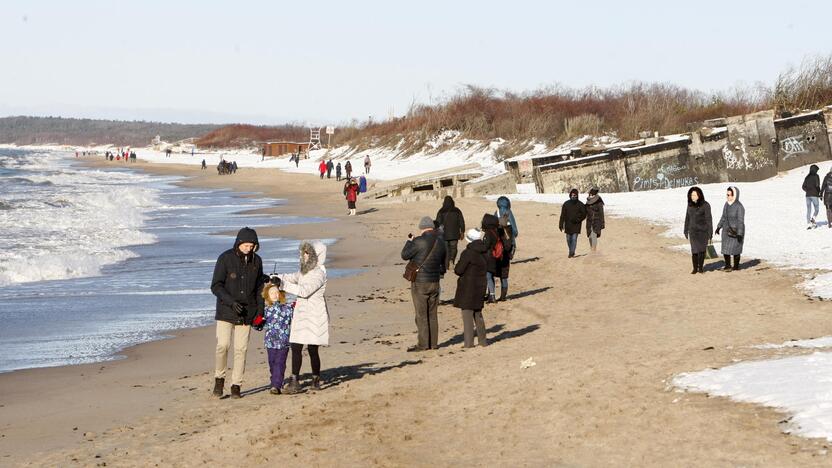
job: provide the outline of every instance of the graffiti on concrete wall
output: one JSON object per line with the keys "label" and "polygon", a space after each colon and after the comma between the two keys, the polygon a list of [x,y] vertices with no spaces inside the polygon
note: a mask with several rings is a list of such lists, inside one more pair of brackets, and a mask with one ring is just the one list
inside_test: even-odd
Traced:
{"label": "graffiti on concrete wall", "polygon": [[694,176],[684,176],[682,173],[688,169],[686,165],[664,164],[653,174],[645,177],[637,176],[633,179],[633,186],[632,190],[637,191],[663,189],[667,189],[695,185],[699,183],[698,177]]}
{"label": "graffiti on concrete wall", "polygon": [[749,149],[743,137],[737,138],[739,144],[732,147],[730,142],[725,145],[722,150],[723,158],[726,164],[727,169],[732,170],[756,170],[775,165],[773,159],[766,156],[764,150],[760,147],[756,147]]}
{"label": "graffiti on concrete wall", "polygon": [[801,154],[810,152],[806,148],[806,140],[803,134],[786,138],[781,141],[781,149],[783,153],[783,160],[787,160],[793,157],[799,156]]}

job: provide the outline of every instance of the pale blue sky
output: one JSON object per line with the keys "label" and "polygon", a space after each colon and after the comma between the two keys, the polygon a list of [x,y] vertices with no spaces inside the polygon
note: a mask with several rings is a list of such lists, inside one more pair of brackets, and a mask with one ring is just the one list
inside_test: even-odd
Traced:
{"label": "pale blue sky", "polygon": [[773,82],[778,73],[809,55],[832,53],[832,1],[757,1],[602,1],[558,2],[508,1],[316,1],[39,1],[3,0],[0,11],[0,115],[29,114],[199,122],[247,121],[254,123],[309,122],[323,124],[403,113],[412,102],[429,102],[468,84],[523,91],[557,83],[577,87],[593,84],[602,86],[634,80],[671,82],[707,91],[725,89],[741,83]]}

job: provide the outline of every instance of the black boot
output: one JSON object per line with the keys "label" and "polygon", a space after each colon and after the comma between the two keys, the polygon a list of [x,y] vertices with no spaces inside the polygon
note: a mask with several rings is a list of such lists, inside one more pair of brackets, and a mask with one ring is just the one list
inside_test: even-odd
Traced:
{"label": "black boot", "polygon": [[698,254],[692,254],[692,259],[693,269],[690,274],[694,274],[698,273]]}
{"label": "black boot", "polygon": [[722,270],[722,271],[727,272],[728,272],[732,271],[731,260],[731,256],[729,255],[724,255],[724,262],[725,264]]}
{"label": "black boot", "polygon": [[311,387],[313,391],[317,391],[321,390],[321,381],[320,376],[316,375],[314,375],[312,379],[312,382]]}
{"label": "black boot", "polygon": [[739,255],[734,255],[734,259],[733,270],[736,271],[740,270],[740,260],[741,256]]}
{"label": "black boot", "polygon": [[493,294],[489,294],[488,296],[487,303],[491,304],[496,303],[496,300],[494,295]]}
{"label": "black boot", "polygon": [[224,387],[224,383],[225,379],[223,378],[215,378],[215,385],[213,391],[213,396],[218,397],[222,397],[223,395]]}
{"label": "black boot", "polygon": [[497,300],[501,302],[506,300],[507,292],[508,287],[505,288],[501,288],[499,300]]}
{"label": "black boot", "polygon": [[292,375],[289,380],[284,389],[284,393],[289,394],[295,394],[300,392],[299,376],[295,375]]}
{"label": "black boot", "polygon": [[699,253],[698,256],[698,273],[702,274],[703,272],[704,274],[704,269],[705,253]]}
{"label": "black boot", "polygon": [[232,385],[231,388],[231,398],[237,399],[241,398],[241,390],[239,385]]}

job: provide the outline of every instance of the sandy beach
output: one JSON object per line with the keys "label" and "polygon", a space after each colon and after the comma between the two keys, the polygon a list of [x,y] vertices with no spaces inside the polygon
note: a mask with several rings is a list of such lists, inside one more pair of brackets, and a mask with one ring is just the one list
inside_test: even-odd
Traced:
{"label": "sandy beach", "polygon": [[[268,213],[328,217],[329,223],[287,226],[257,232],[261,236],[339,239],[330,249],[333,267],[361,269],[359,274],[330,281],[327,290],[331,316],[331,346],[322,350],[324,388],[321,392],[274,396],[267,393],[268,373],[260,332],[252,335],[242,400],[211,398],[214,327],[181,331],[176,338],[131,347],[120,361],[0,374],[0,461],[1,465],[119,466],[264,465],[272,463],[297,466],[828,466],[827,442],[782,434],[783,414],[760,407],[676,391],[669,383],[676,374],[794,351],[756,349],[750,346],[829,334],[826,320],[832,305],[807,298],[794,287],[799,276],[748,258],[743,272],[689,275],[690,257],[672,248],[680,242],[660,235],[663,229],[630,219],[608,219],[598,254],[589,255],[585,234],[580,237],[577,259],[566,259],[566,243],[557,229],[557,206],[520,202],[513,206],[520,230],[508,302],[487,306],[483,312],[493,346],[463,351],[460,312],[445,301],[440,307],[440,350],[408,354],[405,349],[416,342],[409,286],[402,277],[401,247],[421,215],[435,216],[440,201],[402,203],[359,200],[359,216],[348,218],[339,182],[269,169],[241,169],[235,176],[219,177],[196,166],[138,164],[130,166],[159,174],[188,176],[187,186],[254,192],[290,201]],[[484,199],[456,200],[472,227],[495,205]],[[451,274],[444,278],[442,300],[452,300],[456,278]],[[536,365],[521,370],[521,362],[531,357]]]}

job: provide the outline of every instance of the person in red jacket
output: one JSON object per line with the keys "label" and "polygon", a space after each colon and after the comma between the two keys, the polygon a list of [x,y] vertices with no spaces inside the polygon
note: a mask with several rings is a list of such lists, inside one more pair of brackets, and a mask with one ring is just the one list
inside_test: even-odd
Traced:
{"label": "person in red jacket", "polygon": [[322,160],[320,164],[319,165],[320,178],[323,179],[326,173],[327,167],[327,166],[326,162]]}
{"label": "person in red jacket", "polygon": [[349,215],[352,216],[356,215],[356,203],[359,191],[359,184],[352,178],[345,184],[343,192],[345,196],[348,203]]}

